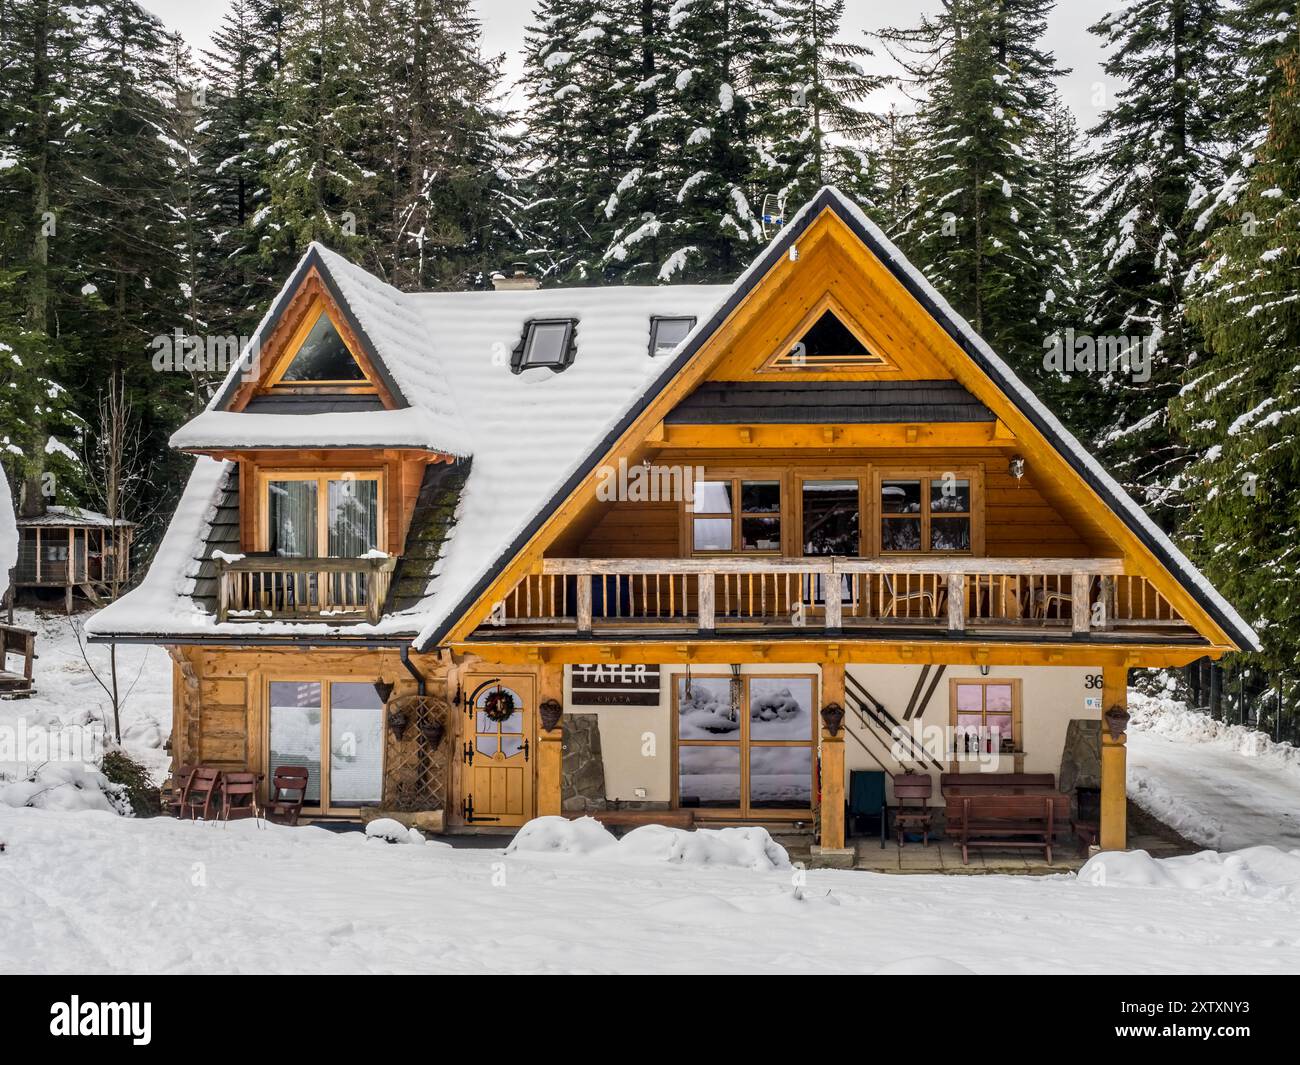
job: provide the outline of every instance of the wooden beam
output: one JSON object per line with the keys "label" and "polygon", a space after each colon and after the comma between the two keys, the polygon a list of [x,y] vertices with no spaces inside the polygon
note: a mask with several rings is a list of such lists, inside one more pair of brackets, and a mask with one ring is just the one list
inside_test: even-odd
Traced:
{"label": "wooden beam", "polygon": [[[1103,670],[1103,701],[1101,740],[1101,816],[1099,843],[1102,850],[1124,850],[1127,845],[1126,821],[1127,809],[1126,780],[1126,729],[1128,678],[1128,670],[1125,666],[1104,665]],[[1120,725],[1112,734],[1112,724]]]}
{"label": "wooden beam", "polygon": [[[823,722],[820,732],[820,746],[819,751],[821,764],[820,845],[823,850],[842,850],[845,846],[845,731],[848,726],[846,719],[833,735]],[[821,708],[836,704],[842,711],[845,705],[844,664],[837,662],[824,662],[821,668]]]}

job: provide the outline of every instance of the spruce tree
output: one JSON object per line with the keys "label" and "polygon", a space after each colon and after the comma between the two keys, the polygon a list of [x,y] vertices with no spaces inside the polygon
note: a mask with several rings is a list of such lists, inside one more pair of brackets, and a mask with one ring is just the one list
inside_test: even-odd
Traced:
{"label": "spruce tree", "polygon": [[1223,30],[1218,0],[1141,0],[1092,26],[1110,51],[1104,69],[1116,87],[1114,101],[1092,133],[1097,140],[1100,177],[1089,207],[1096,220],[1096,292],[1090,310],[1092,332],[1117,347],[1091,392],[1095,434],[1105,459],[1128,490],[1170,529],[1183,509],[1181,472],[1189,457],[1187,445],[1170,424],[1166,407],[1194,371],[1202,345],[1183,315],[1183,280],[1191,265],[1190,245],[1195,233],[1194,193],[1214,186],[1220,171],[1216,139],[1220,95],[1210,89],[1223,84]]}
{"label": "spruce tree", "polygon": [[1025,0],[945,0],[941,11],[915,28],[886,30],[881,37],[903,60],[912,87],[922,94],[918,116],[919,152],[916,180],[916,206],[899,233],[906,252],[956,309],[1040,392],[1051,383],[1043,368],[1047,297],[1055,248],[1042,203],[1043,183],[1031,150],[1047,122],[1051,82],[1060,72],[1040,44],[1047,4]]}
{"label": "spruce tree", "polygon": [[1291,668],[1300,656],[1300,407],[1300,159],[1300,54],[1297,50],[1280,64],[1268,117],[1268,133],[1244,188],[1209,241],[1188,283],[1187,316],[1206,338],[1208,351],[1173,405],[1173,418],[1199,455],[1186,474],[1190,506],[1183,533],[1189,551],[1213,582],[1259,631],[1265,648],[1262,660],[1269,668]]}

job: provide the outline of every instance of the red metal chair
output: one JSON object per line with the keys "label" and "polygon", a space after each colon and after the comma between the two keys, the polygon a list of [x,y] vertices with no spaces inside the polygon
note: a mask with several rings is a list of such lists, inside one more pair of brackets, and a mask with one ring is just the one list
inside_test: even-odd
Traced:
{"label": "red metal chair", "polygon": [[257,801],[258,775],[252,772],[237,771],[221,773],[221,818],[223,822],[248,817],[258,819],[262,816]]}
{"label": "red metal chair", "polygon": [[266,820],[291,826],[297,824],[298,818],[304,804],[309,775],[307,767],[293,766],[282,766],[275,769],[272,778],[272,783],[265,812]]}
{"label": "red metal chair", "polygon": [[186,789],[181,809],[189,814],[192,820],[198,815],[206,820],[210,818],[216,805],[217,795],[220,785],[221,771],[213,767],[205,766],[196,766],[192,772],[189,784]]}
{"label": "red metal chair", "polygon": [[893,787],[898,806],[894,814],[894,825],[899,847],[903,845],[905,832],[910,831],[923,833],[923,844],[928,847],[928,837],[932,828],[933,816],[928,804],[933,788],[932,778],[926,773],[905,773],[893,776]]}

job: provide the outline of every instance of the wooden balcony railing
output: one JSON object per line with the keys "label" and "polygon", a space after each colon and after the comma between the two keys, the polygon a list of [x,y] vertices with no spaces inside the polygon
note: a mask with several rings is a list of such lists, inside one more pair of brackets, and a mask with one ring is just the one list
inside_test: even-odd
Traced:
{"label": "wooden balcony railing", "polygon": [[1177,628],[1186,624],[1146,578],[1124,574],[1119,559],[979,559],[715,558],[692,559],[544,559],[540,572],[525,577],[494,610],[488,626],[569,630],[580,635],[617,629],[655,628],[709,632],[770,627],[811,627],[839,633],[844,628],[893,625],[963,632],[970,628],[1036,628],[1080,634],[1134,627]]}
{"label": "wooden balcony railing", "polygon": [[295,558],[272,556],[215,557],[218,585],[218,622],[284,620],[336,623],[364,621],[374,623],[379,621],[397,559],[385,556],[358,558]]}

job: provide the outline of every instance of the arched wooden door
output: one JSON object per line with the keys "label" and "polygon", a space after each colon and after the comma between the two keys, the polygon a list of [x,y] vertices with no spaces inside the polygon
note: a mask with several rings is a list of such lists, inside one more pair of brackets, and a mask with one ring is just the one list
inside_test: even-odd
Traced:
{"label": "arched wooden door", "polygon": [[524,824],[533,817],[534,680],[531,676],[472,674],[466,676],[462,687],[467,699],[463,710],[460,758],[460,814],[466,824],[510,827]]}

